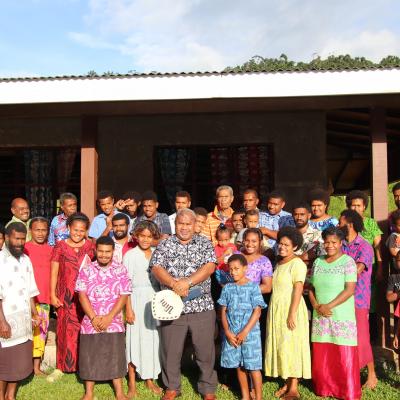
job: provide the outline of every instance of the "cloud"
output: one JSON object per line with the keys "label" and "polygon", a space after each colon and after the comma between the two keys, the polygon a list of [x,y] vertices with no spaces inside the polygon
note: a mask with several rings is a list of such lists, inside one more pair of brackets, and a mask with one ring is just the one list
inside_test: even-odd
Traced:
{"label": "cloud", "polygon": [[400,55],[400,40],[399,36],[387,30],[383,30],[375,32],[364,31],[351,38],[346,38],[344,37],[330,40],[321,51],[320,56],[325,57],[330,55],[345,54],[350,54],[354,56],[363,56],[368,55],[368,58],[374,61],[379,61],[384,57],[388,55]]}
{"label": "cloud", "polygon": [[400,31],[394,17],[400,8],[396,0],[383,0],[376,2],[371,0],[335,1],[305,0],[248,0],[244,2],[240,0],[145,0],[90,0],[88,12],[84,17],[85,26],[82,32],[70,32],[69,38],[80,45],[92,48],[113,50],[127,57],[138,71],[180,71],[217,70],[242,63],[254,55],[277,57],[284,52],[290,59],[308,61],[315,55],[343,54],[360,55],[377,60],[388,54],[400,54]]}

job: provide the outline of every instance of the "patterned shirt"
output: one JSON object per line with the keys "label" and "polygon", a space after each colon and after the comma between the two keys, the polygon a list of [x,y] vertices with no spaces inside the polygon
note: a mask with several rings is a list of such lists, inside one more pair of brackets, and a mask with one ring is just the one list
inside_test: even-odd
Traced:
{"label": "patterned shirt", "polygon": [[69,238],[69,230],[66,224],[67,219],[66,214],[62,213],[60,214],[55,216],[52,221],[50,227],[48,240],[48,244],[51,246],[55,246],[56,243],[65,239]]}
{"label": "patterned shirt", "polygon": [[155,217],[151,219],[147,217],[144,214],[136,218],[135,226],[140,222],[142,221],[149,220],[153,222],[157,225],[160,230],[161,234],[165,234],[170,235],[172,234],[171,230],[171,226],[169,218],[167,214],[163,213],[156,212],[156,213]]}
{"label": "patterned shirt", "polygon": [[322,237],[322,232],[308,225],[307,230],[303,234],[303,243],[300,249],[296,250],[295,253],[297,255],[301,255],[309,251],[315,247],[316,256],[318,257],[325,254]]}
{"label": "patterned shirt", "polygon": [[1,347],[10,347],[24,343],[28,340],[32,340],[32,323],[30,299],[39,294],[36,284],[32,265],[28,255],[22,254],[18,259],[13,256],[5,245],[0,253],[0,300],[2,300],[2,306],[4,315],[8,323],[11,327],[11,338],[6,339],[0,338]]}
{"label": "patterned shirt", "polygon": [[319,221],[314,221],[310,220],[309,223],[309,225],[313,228],[318,230],[323,231],[329,227],[334,227],[338,225],[339,221],[334,217],[330,217],[326,219]]}
{"label": "patterned shirt", "polygon": [[[190,242],[186,244],[182,244],[178,238],[174,235],[161,242],[155,250],[150,261],[150,270],[155,266],[163,267],[174,278],[179,278],[189,277],[207,263],[215,263],[217,262],[213,246],[210,240],[203,236],[195,234]],[[211,295],[211,279],[209,278],[197,285],[202,289],[202,295],[189,301],[184,302],[183,314],[195,313],[214,309],[214,304]],[[170,289],[167,287],[162,285],[162,289]]]}
{"label": "patterned shirt", "polygon": [[[113,260],[110,265],[106,267],[102,267],[95,261],[87,264],[80,270],[76,284],[75,290],[78,292],[85,292],[96,315],[103,316],[110,312],[121,295],[129,295],[132,291],[132,285],[125,266]],[[106,331],[112,333],[125,331],[122,310],[113,319]],[[88,316],[85,315],[81,324],[81,334],[94,334],[98,333],[93,327]]]}
{"label": "patterned shirt", "polygon": [[368,217],[364,217],[363,220],[364,225],[364,229],[361,233],[361,236],[371,245],[373,245],[373,242],[375,238],[383,234],[382,230],[379,227],[376,221],[372,218]]}
{"label": "patterned shirt", "polygon": [[[273,215],[267,211],[263,211],[259,213],[259,227],[264,227],[271,230],[275,231],[279,231],[282,227],[287,226],[294,226],[294,221],[291,214],[286,211],[282,210],[278,213]],[[276,240],[269,238],[268,241],[269,248],[273,248],[276,244]]]}
{"label": "patterned shirt", "polygon": [[372,267],[374,255],[372,246],[358,234],[357,237],[351,242],[343,241],[342,248],[343,253],[352,257],[356,263],[363,263],[365,267],[361,274],[358,274],[355,292],[355,307],[357,308],[370,309],[371,285],[371,281]]}
{"label": "patterned shirt", "polygon": [[234,212],[232,208],[228,208],[227,216],[222,215],[217,206],[215,206],[214,211],[209,213],[207,217],[206,223],[204,225],[202,233],[210,240],[211,240],[215,246],[217,243],[216,236],[216,232],[219,226],[223,224],[230,228],[234,228],[233,227],[231,219],[233,212]]}

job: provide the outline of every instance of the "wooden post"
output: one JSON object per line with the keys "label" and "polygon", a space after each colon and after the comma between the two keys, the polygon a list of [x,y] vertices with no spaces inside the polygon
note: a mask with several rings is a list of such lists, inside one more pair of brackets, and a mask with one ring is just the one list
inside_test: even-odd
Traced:
{"label": "wooden post", "polygon": [[[371,138],[372,160],[372,214],[383,232],[381,244],[381,252],[383,256],[385,255],[384,246],[386,240],[388,225],[387,227],[388,209],[388,172],[387,149],[387,139],[385,121],[385,109],[381,108],[375,108],[371,110],[370,134]],[[380,325],[381,343],[384,348],[387,343],[390,347],[388,340],[390,339],[390,316],[388,304],[385,298],[385,287],[388,274],[388,260],[383,259],[383,282],[378,282],[377,290],[379,294],[377,297],[377,313]]]}
{"label": "wooden post", "polygon": [[98,156],[96,148],[97,132],[97,117],[82,117],[82,136],[81,159],[81,211],[87,215],[92,220],[96,214],[96,203],[98,174]]}

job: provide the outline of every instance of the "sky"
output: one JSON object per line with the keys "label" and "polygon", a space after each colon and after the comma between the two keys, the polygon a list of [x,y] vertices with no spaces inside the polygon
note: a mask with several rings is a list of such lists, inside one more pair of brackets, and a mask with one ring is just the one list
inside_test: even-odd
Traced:
{"label": "sky", "polygon": [[17,76],[49,76],[85,74],[93,70],[100,74],[107,72],[121,73],[144,72],[220,71],[226,67],[241,64],[256,55],[264,57],[279,57],[283,52],[291,60],[307,62],[318,56],[325,58],[330,55],[349,54],[353,56],[363,56],[376,62],[388,55],[400,55],[400,0],[163,0],[0,0],[0,77]]}

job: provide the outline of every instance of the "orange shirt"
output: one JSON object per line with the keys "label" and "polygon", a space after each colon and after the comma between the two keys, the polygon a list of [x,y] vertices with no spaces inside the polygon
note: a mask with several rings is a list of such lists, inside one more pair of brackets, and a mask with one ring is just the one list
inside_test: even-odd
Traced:
{"label": "orange shirt", "polygon": [[218,206],[215,206],[214,211],[209,213],[205,224],[202,232],[207,238],[213,242],[213,246],[217,244],[216,236],[215,235],[218,228],[221,223],[230,228],[234,228],[231,219],[232,215],[234,211],[232,208],[229,208],[228,213],[228,219],[224,221],[219,215]]}

